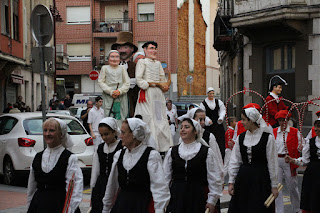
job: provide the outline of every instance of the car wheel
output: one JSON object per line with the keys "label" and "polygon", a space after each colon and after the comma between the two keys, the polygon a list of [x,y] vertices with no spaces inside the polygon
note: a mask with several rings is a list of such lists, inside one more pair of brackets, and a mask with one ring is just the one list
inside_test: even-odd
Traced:
{"label": "car wheel", "polygon": [[15,176],[15,172],[12,162],[10,158],[6,158],[5,162],[4,163],[4,183],[8,185],[13,185]]}

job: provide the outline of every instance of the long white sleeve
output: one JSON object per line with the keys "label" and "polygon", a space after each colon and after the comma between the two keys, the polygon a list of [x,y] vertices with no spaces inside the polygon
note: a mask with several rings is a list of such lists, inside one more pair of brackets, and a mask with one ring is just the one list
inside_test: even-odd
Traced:
{"label": "long white sleeve", "polygon": [[122,68],[122,86],[119,88],[117,89],[120,91],[120,95],[126,94],[130,88],[130,79],[128,75],[127,71],[124,67],[123,65]]}
{"label": "long white sleeve", "polygon": [[238,134],[237,136],[238,132],[237,134],[238,130],[238,121],[237,123],[234,130],[233,139],[231,140],[236,141]]}
{"label": "long white sleeve", "polygon": [[37,182],[35,180],[34,171],[32,167],[32,164],[30,167],[29,179],[28,180],[27,197],[27,205],[28,209],[31,202],[35,192],[36,192],[37,188]]}
{"label": "long white sleeve", "polygon": [[268,167],[271,183],[272,187],[277,187],[278,183],[278,155],[277,148],[275,142],[274,136],[271,134],[270,133],[268,140],[266,150],[266,155],[268,163]]}
{"label": "long white sleeve", "polygon": [[69,160],[66,175],[66,191],[68,190],[68,186],[73,174],[75,174],[74,185],[73,191],[68,212],[71,213],[75,212],[75,211],[80,204],[82,200],[83,184],[83,175],[81,170],[78,164],[78,160],[76,156],[77,155],[72,154],[69,158]]}
{"label": "long white sleeve", "polygon": [[167,185],[169,186],[172,178],[172,161],[171,154],[172,148],[170,148],[166,154],[163,164],[164,175],[165,179]]}
{"label": "long white sleeve", "polygon": [[100,172],[100,167],[99,158],[97,152],[97,148],[93,156],[92,167],[91,174],[90,185],[91,189],[95,187],[96,182]]}
{"label": "long white sleeve", "polygon": [[236,177],[239,170],[240,166],[243,162],[242,163],[242,159],[240,151],[240,146],[238,141],[239,139],[239,137],[237,137],[234,147],[233,147],[229,163],[228,173],[229,175],[229,183],[230,183],[234,184],[235,180]]}
{"label": "long white sleeve", "polygon": [[163,213],[168,204],[170,200],[170,196],[169,185],[166,184],[165,177],[161,163],[162,161],[161,157],[158,151],[152,150],[150,153],[148,162],[147,167],[149,173],[150,179],[150,190],[151,190],[154,202],[155,213]]}
{"label": "long white sleeve", "polygon": [[217,122],[220,124],[222,123],[225,117],[226,111],[226,109],[224,103],[220,100],[218,100],[219,108],[219,116],[218,120],[222,120],[222,122]]}
{"label": "long white sleeve", "polygon": [[106,65],[105,65],[103,66],[102,66],[98,79],[98,84],[103,91],[104,92],[107,94],[112,95],[112,93],[114,90],[106,84],[107,80],[106,82],[107,75],[106,77],[107,69]]}
{"label": "long white sleeve", "polygon": [[[304,144],[302,152],[302,157],[300,157],[296,159],[295,160],[295,164],[301,166],[306,166],[310,161],[311,154],[310,153],[310,140],[308,140],[305,142],[305,146]],[[318,148],[320,148],[320,141],[318,136],[316,136],[315,143]]]}
{"label": "long white sleeve", "polygon": [[119,188],[118,175],[118,169],[117,165],[121,150],[120,150],[115,153],[112,166],[111,172],[108,179],[108,183],[106,188],[105,195],[103,199],[103,213],[109,213],[111,210],[113,202],[112,204],[112,202]]}
{"label": "long white sleeve", "polygon": [[308,134],[305,138],[305,141],[310,140],[312,137],[312,129],[311,129]]}
{"label": "long white sleeve", "polygon": [[146,65],[143,59],[141,59],[137,62],[136,67],[136,76],[137,84],[141,89],[145,90],[149,88],[149,83],[145,80],[144,79],[144,74],[146,67]]}
{"label": "long white sleeve", "polygon": [[215,137],[212,133],[210,133],[209,140],[209,145],[216,157],[216,160],[218,160],[220,165],[223,167],[223,161],[219,146],[218,145],[218,144]]}

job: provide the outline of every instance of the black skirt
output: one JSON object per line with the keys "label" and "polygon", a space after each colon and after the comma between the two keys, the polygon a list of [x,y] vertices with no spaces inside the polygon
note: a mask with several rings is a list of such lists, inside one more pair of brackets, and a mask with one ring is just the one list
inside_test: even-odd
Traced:
{"label": "black skirt", "polygon": [[119,194],[118,194],[116,202],[111,211],[111,213],[150,213],[153,211],[150,211],[150,206],[152,198],[150,193],[134,191],[120,190]]}
{"label": "black skirt", "polygon": [[167,213],[188,213],[205,212],[206,201],[207,197],[208,189],[204,186],[198,182],[173,181],[171,186],[170,189],[171,197],[170,202],[167,208]]}
{"label": "black skirt", "polygon": [[320,162],[313,162],[311,161],[308,165],[305,171],[302,184],[301,200],[300,207],[303,211],[304,210],[312,212],[320,212],[320,204],[319,206],[320,198]]}
{"label": "black skirt", "polygon": [[99,175],[96,182],[95,186],[92,190],[91,202],[92,208],[91,213],[101,213],[103,209],[103,204],[102,200],[105,194],[107,183],[108,180],[107,175]]}
{"label": "black skirt", "polygon": [[266,208],[264,205],[264,203],[271,193],[271,189],[270,178],[268,170],[266,167],[257,165],[257,164],[253,165],[246,163],[241,165],[237,176],[235,181],[234,188],[234,194],[231,199],[228,212],[231,213],[269,213],[273,212],[273,206]]}

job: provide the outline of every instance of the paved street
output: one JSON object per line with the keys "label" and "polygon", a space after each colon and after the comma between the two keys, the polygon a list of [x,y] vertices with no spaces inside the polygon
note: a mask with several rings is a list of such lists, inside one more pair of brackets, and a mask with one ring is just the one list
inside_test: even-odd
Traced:
{"label": "paved street", "polygon": [[[27,189],[25,183],[21,183],[22,186],[12,186],[4,185],[1,181],[0,186],[0,213],[23,213],[27,211],[27,205],[26,207],[27,199]],[[83,200],[80,206],[81,212],[87,212],[90,205],[91,191],[90,186],[86,185],[83,192]],[[223,195],[221,199],[222,213],[226,213],[227,211],[228,203],[231,197],[228,193],[227,187],[224,187]],[[284,187],[284,193],[285,213],[293,213],[291,210],[291,204],[286,187]],[[298,175],[299,186],[299,190],[301,193],[302,174]],[[178,143],[179,133],[177,132],[174,138],[174,142],[175,146]]]}

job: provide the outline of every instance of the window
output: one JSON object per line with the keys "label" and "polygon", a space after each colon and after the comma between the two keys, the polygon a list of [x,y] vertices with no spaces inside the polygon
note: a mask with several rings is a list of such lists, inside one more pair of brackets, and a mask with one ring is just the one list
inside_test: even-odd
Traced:
{"label": "window", "polygon": [[154,3],[139,3],[138,6],[138,21],[154,21]]}
{"label": "window", "polygon": [[1,21],[1,33],[9,36],[10,35],[9,26],[9,11],[8,0],[2,0],[1,3],[1,19],[0,17]]}
{"label": "window", "polygon": [[70,24],[90,24],[90,6],[86,6],[82,7],[67,7],[67,23]]}
{"label": "window", "polygon": [[269,47],[266,50],[266,72],[269,74],[280,73],[284,73],[295,72],[295,46],[292,44],[283,44],[285,45],[280,45]]}
{"label": "window", "polygon": [[79,44],[67,44],[67,53],[69,57],[69,61],[91,61],[91,47],[90,43],[85,43],[81,44],[77,43]]}
{"label": "window", "polygon": [[12,36],[14,40],[19,40],[19,0],[14,0],[13,3],[13,29],[12,34],[13,34]]}
{"label": "window", "polygon": [[4,134],[8,134],[14,127],[18,121],[16,118],[8,117],[6,117],[4,121],[1,124],[3,123],[3,125],[1,129],[2,129],[0,133],[1,135]]}

